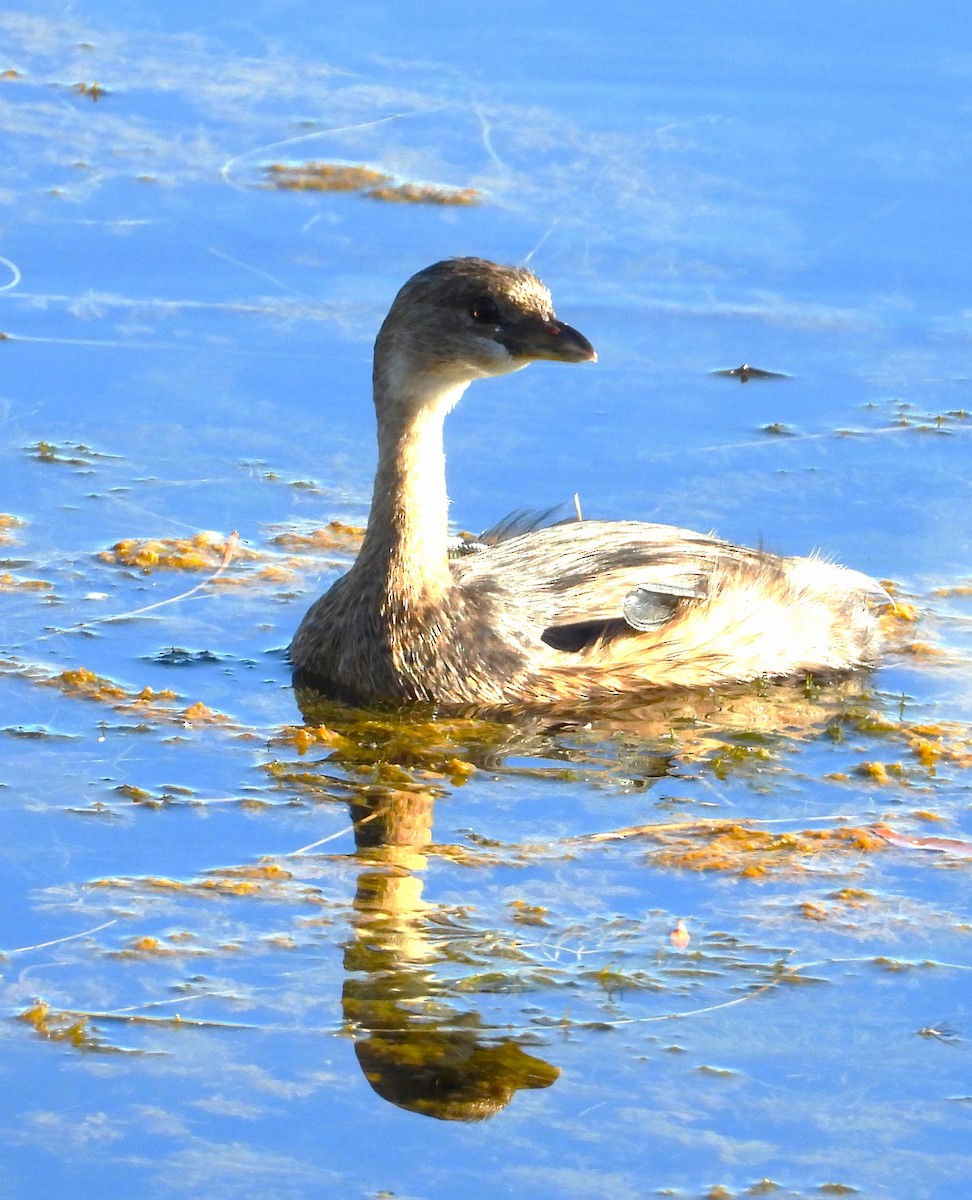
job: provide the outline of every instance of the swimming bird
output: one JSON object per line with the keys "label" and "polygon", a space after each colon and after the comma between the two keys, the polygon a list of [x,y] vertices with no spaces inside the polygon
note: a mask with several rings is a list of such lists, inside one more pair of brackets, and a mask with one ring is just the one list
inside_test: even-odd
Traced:
{"label": "swimming bird", "polygon": [[780,557],[681,528],[635,521],[576,520],[518,533],[458,555],[450,551],[443,432],[444,419],[473,381],[512,372],[540,359],[573,364],[597,359],[585,336],[556,318],[549,291],[531,271],[474,258],[456,258],[434,264],[413,276],[398,293],[375,341],[373,374],[379,454],[371,510],[362,546],[354,564],[307,612],[288,650],[297,680],[335,698],[355,702],[423,700],[462,707],[544,709],[606,704],[662,688],[707,687],[771,677],[832,675],[875,663],[880,651],[877,610],[889,597],[875,580],[817,557]]}

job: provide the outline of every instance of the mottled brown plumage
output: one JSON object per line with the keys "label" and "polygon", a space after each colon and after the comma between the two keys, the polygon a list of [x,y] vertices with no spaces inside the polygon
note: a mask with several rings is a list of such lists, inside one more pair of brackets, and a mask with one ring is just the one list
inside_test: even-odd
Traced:
{"label": "mottled brown plumage", "polygon": [[442,429],[444,419],[472,380],[516,370],[539,358],[577,363],[597,357],[583,335],[556,320],[548,291],[531,272],[467,258],[438,263],[414,276],[400,291],[375,341],[374,378],[379,454],[371,514],[361,551],[351,570],[309,609],[289,650],[300,678],[330,695],[355,701],[420,700],[489,707],[545,707],[608,703],[659,687],[708,686],[760,678],[845,671],[875,662],[879,641],[874,608],[887,598],[874,580],[815,558],[782,558],[674,527],[634,522],[576,521],[520,534],[459,556],[450,556]]}

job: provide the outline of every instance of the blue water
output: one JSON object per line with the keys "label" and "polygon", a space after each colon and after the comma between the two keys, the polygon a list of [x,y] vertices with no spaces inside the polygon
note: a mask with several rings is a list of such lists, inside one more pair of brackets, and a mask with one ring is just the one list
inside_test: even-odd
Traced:
{"label": "blue water", "polygon": [[[678,868],[650,838],[596,840],[612,829],[722,817],[773,831],[887,824],[906,835],[970,839],[969,778],[969,564],[968,34],[962,6],[609,5],[363,6],[332,12],[310,5],[34,3],[0,11],[0,102],[0,510],[17,518],[0,547],[0,825],[3,849],[0,1195],[365,1197],[745,1195],[763,1179],[791,1197],[834,1184],[876,1197],[958,1197],[968,1194],[968,860],[914,848],[810,851],[767,874]],[[274,547],[276,533],[365,519],[373,465],[370,341],[395,291],[414,270],[453,253],[530,262],[551,287],[559,313],[598,347],[596,367],[541,366],[473,389],[448,424],[450,490],[456,526],[478,531],[514,508],[581,501],[585,515],[672,521],[791,554],[815,549],[900,586],[926,615],[909,636],[938,654],[897,653],[856,695],[783,693],[585,729],[452,730],[437,751],[401,732],[386,753],[396,773],[297,746],[287,731],[302,722],[282,652],[310,598],[348,562],[347,552],[303,557]],[[265,166],[311,159],[368,164],[401,180],[483,191],[476,208],[405,205],[266,187]],[[222,583],[122,622],[101,621],[187,592],[204,573],[128,569],[98,557],[122,538],[177,538],[237,529],[244,552]],[[488,1120],[437,1119],[402,1095],[440,1053],[492,1092]],[[354,843],[349,806],[372,803],[392,848]],[[88,669],[124,691],[86,699],[56,683],[68,668]],[[786,378],[745,384],[713,373],[746,362]],[[680,918],[693,939],[682,952],[669,939]],[[931,738],[941,756],[923,761],[915,738]],[[178,693],[152,704],[137,698],[144,687]],[[224,720],[185,716],[200,701]],[[892,764],[885,784],[859,767]]]}

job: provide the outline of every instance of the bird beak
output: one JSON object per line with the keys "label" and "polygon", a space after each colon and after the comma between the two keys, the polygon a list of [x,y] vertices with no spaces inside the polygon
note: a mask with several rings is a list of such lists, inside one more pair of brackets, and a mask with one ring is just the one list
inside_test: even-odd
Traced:
{"label": "bird beak", "polygon": [[506,324],[499,332],[497,338],[514,359],[572,362],[596,361],[597,354],[590,342],[576,329],[555,319],[547,320],[536,317],[529,317]]}

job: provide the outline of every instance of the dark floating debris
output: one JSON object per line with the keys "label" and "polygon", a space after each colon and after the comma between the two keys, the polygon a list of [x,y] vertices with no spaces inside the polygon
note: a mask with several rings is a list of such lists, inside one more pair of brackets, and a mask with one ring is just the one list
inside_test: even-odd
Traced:
{"label": "dark floating debris", "polygon": [[209,650],[192,651],[179,647],[168,647],[151,656],[152,660],[163,666],[190,666],[211,663],[218,663],[225,657]]}
{"label": "dark floating debris", "polygon": [[716,376],[734,378],[738,378],[743,385],[751,379],[758,380],[778,380],[790,378],[790,376],[784,373],[769,371],[754,367],[747,363],[743,363],[739,367],[728,369],[720,369],[710,372]]}

